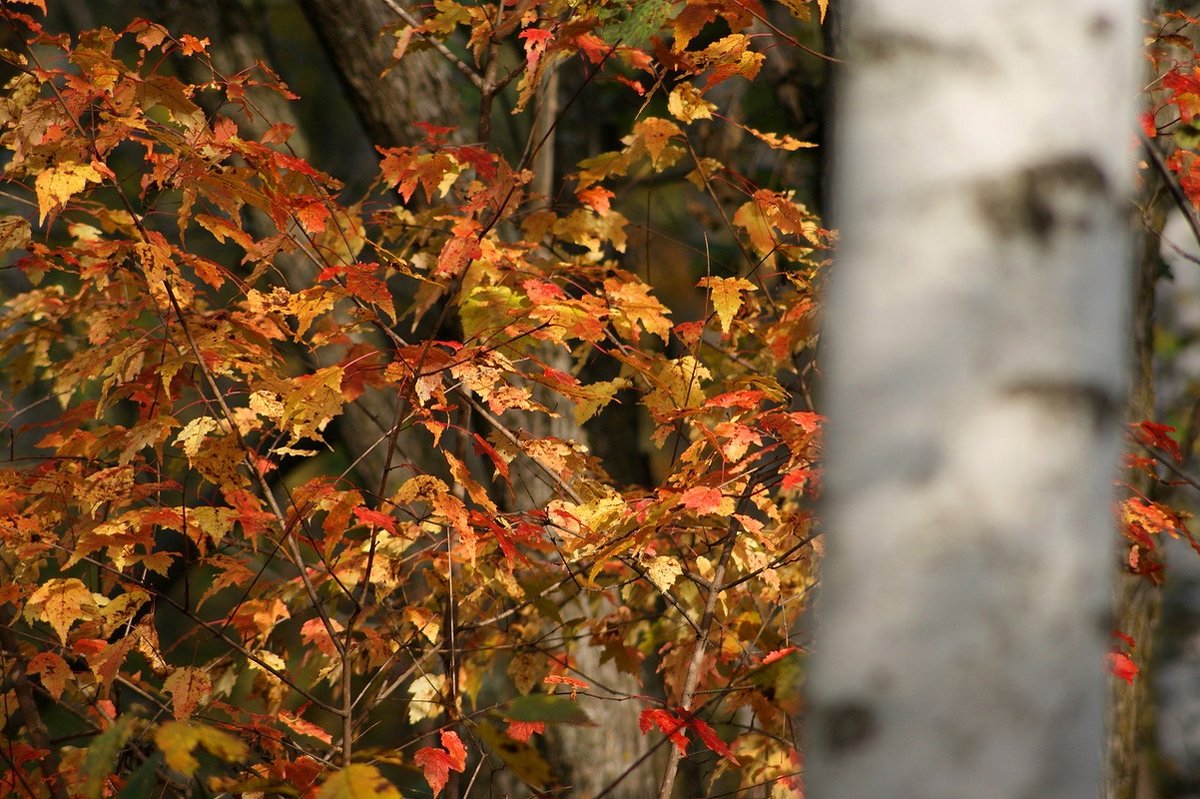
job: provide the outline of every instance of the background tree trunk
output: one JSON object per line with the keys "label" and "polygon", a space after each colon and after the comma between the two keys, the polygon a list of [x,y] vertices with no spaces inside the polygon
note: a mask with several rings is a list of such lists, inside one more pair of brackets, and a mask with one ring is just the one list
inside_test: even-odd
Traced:
{"label": "background tree trunk", "polygon": [[1104,685],[1103,652],[1110,627],[1111,495],[1124,391],[1131,119],[1135,84],[1136,8],[1116,0],[899,4],[864,0],[846,9],[846,78],[840,102],[836,219],[844,241],[827,309],[829,442],[826,523],[828,534],[819,640],[812,664],[807,758],[811,796],[915,799],[1049,796],[1090,799],[1100,791]]}
{"label": "background tree trunk", "polygon": [[440,54],[432,50],[408,55],[398,63],[392,57],[396,40],[383,33],[385,27],[403,26],[405,21],[392,7],[397,7],[406,12],[413,4],[404,0],[297,0],[342,78],[349,97],[373,144],[386,147],[408,144],[418,137],[413,122],[426,122],[436,125],[456,125],[466,122],[460,91],[451,78],[452,67]]}

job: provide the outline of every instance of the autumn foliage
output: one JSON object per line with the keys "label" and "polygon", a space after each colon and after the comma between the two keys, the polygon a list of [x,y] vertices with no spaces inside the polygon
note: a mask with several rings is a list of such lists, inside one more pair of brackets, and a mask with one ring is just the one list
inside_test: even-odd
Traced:
{"label": "autumn foliage", "polygon": [[[792,725],[801,659],[792,632],[814,579],[815,531],[808,503],[818,490],[821,419],[808,402],[816,312],[814,292],[831,235],[795,196],[705,151],[706,131],[735,125],[761,158],[791,159],[809,144],[722,118],[718,87],[755,80],[772,49],[797,46],[755,0],[521,4],[522,14],[494,36],[497,4],[439,1],[394,30],[398,54],[442,44],[500,91],[507,80],[515,113],[534,113],[546,70],[570,67],[588,85],[625,93],[636,113],[618,148],[589,157],[538,193],[537,137],[520,153],[426,124],[418,144],[380,149],[378,179],[359,197],[291,152],[286,124],[252,138],[238,120],[258,117],[254,91],[291,92],[262,65],[228,76],[210,67],[207,41],[144,22],[68,36],[43,33],[36,3],[0,5],[0,17],[27,45],[0,53],[11,77],[0,100],[0,142],[6,152],[0,246],[7,255],[0,334],[7,458],[0,466],[0,636],[6,674],[0,794],[20,796],[135,796],[217,791],[325,797],[435,795],[506,769],[533,791],[562,791],[539,743],[559,726],[595,723],[578,705],[580,693],[640,704],[642,729],[612,730],[612,736],[657,736],[669,789],[680,757],[692,759],[706,785],[771,787],[774,796],[797,795],[800,761]],[[679,180],[713,220],[720,259],[697,248],[690,279],[705,311],[679,320],[629,260],[625,195],[638,180]],[[646,485],[616,479],[582,439],[536,433],[556,422],[597,431],[614,408],[628,408],[662,465]],[[636,695],[613,693],[576,666],[578,647],[593,646],[643,686]],[[180,58],[205,66],[211,79],[192,85],[175,76]],[[346,436],[351,407],[387,408],[354,418],[366,436]],[[800,20],[823,13],[825,4],[787,3]]]}

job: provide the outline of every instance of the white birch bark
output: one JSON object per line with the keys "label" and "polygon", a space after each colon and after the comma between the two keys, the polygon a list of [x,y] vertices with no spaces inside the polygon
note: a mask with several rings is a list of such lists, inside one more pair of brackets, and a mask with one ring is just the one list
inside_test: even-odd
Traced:
{"label": "white birch bark", "polygon": [[1113,532],[1111,504],[1124,390],[1129,198],[1131,191],[1138,4],[1124,0],[860,0],[846,5],[845,83],[841,86],[835,212],[843,236],[827,305],[825,408],[830,417],[825,518],[828,552],[810,684],[811,713],[806,739],[808,795],[817,799],[1095,799],[1100,789]]}

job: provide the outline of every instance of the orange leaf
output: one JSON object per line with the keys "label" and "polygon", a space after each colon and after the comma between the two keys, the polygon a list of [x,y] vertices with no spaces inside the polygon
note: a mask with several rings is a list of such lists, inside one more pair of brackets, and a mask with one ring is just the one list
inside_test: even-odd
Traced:
{"label": "orange leaf", "polygon": [[163,683],[164,690],[171,695],[173,712],[176,720],[183,720],[191,716],[200,705],[208,701],[212,688],[211,679],[200,669],[192,667],[181,667],[172,672]]}
{"label": "orange leaf", "polygon": [[64,659],[55,653],[49,652],[40,652],[29,660],[26,670],[29,674],[35,674],[40,676],[42,684],[50,695],[56,700],[60,698],[68,680],[72,675],[72,671]]}
{"label": "orange leaf", "polygon": [[720,490],[716,488],[701,486],[697,486],[687,490],[680,495],[680,502],[686,508],[693,509],[702,514],[715,512],[719,510],[724,498]]}

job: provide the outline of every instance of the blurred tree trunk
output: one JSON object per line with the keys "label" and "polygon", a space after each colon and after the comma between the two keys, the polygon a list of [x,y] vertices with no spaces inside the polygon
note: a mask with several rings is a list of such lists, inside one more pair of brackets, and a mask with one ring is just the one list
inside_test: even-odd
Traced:
{"label": "blurred tree trunk", "polygon": [[862,0],[846,9],[846,78],[839,102],[836,219],[844,239],[827,307],[825,407],[830,413],[825,524],[828,535],[818,642],[812,665],[806,759],[810,795],[843,799],[1003,799],[1036,796],[1093,799],[1102,788],[1103,658],[1111,624],[1111,492],[1124,399],[1131,105],[1135,92],[1137,8],[1120,0],[933,2],[906,4]]}
{"label": "blurred tree trunk", "polygon": [[463,125],[466,121],[461,92],[452,79],[452,66],[443,56],[432,50],[408,54],[398,63],[392,58],[395,42],[383,29],[403,26],[404,20],[393,7],[407,13],[418,5],[410,0],[297,0],[340,75],[349,97],[373,144],[386,147],[408,144],[415,140],[413,122],[427,122],[434,125]]}

